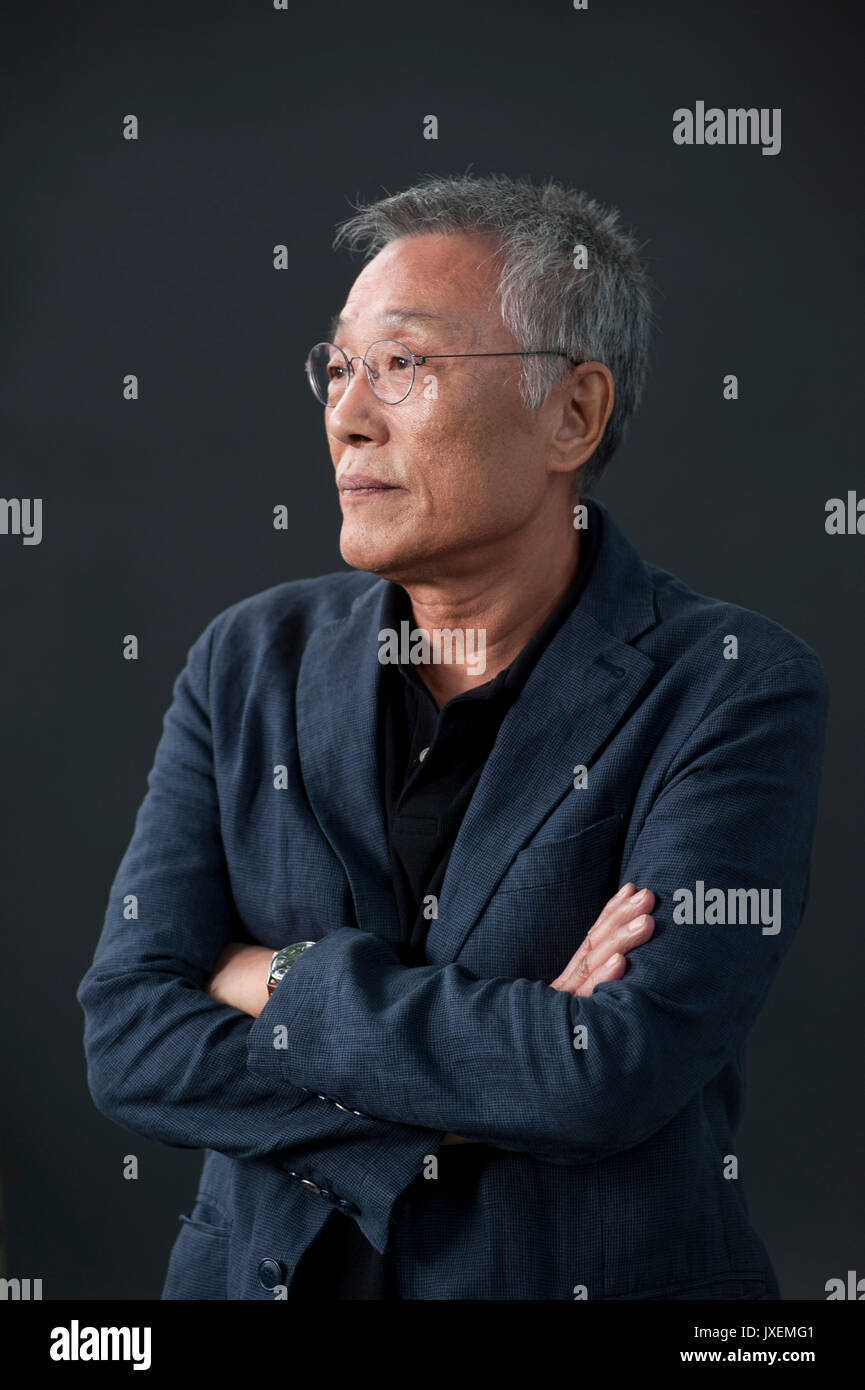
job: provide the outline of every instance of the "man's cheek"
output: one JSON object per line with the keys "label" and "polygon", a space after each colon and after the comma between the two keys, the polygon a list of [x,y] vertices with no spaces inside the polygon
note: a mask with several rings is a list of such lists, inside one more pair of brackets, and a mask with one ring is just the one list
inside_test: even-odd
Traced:
{"label": "man's cheek", "polygon": [[418,457],[437,457],[462,461],[468,458],[480,457],[488,446],[490,439],[495,438],[496,428],[491,435],[491,426],[480,409],[473,409],[471,401],[463,401],[459,409],[443,408],[441,402],[434,408],[428,408],[419,422],[414,436]]}

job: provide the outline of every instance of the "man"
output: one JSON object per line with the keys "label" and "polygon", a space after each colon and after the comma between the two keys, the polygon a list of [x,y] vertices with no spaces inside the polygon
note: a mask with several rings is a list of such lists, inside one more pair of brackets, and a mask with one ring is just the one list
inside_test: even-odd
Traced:
{"label": "man", "polygon": [[355,571],[277,586],[219,613],[193,645],[178,681],[132,839],[116,876],[96,957],[79,990],[93,1099],[117,1123],[170,1144],[207,1150],[199,1193],[172,1252],[163,1298],[627,1299],[778,1298],[772,1261],[749,1221],[733,1136],[742,1109],[746,1039],[805,907],[826,711],[825,681],[815,653],[785,629],[754,613],[701,595],[641,559],[601,505],[586,496],[621,441],[643,389],[651,312],[645,271],[616,214],[553,182],[542,187],[500,177],[433,179],[357,212],[338,237],[371,255],[306,371],[323,416],[342,508],[341,555]]}

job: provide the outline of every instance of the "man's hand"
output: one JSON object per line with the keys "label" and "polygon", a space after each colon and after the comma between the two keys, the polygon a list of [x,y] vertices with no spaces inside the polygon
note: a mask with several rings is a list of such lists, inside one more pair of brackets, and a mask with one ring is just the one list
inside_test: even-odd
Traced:
{"label": "man's hand", "polygon": [[625,970],[625,953],[648,940],[654,929],[654,922],[648,911],[654,906],[654,894],[649,890],[636,891],[633,883],[627,883],[608,902],[570,962],[551,984],[552,988],[566,991],[577,997],[590,997],[596,984],[621,978]]}
{"label": "man's hand", "polygon": [[267,983],[268,965],[274,954],[272,948],[240,943],[228,943],[217,961],[215,969],[206,986],[206,993],[221,1003],[229,1005],[256,1018],[268,1002]]}
{"label": "man's hand", "polygon": [[[649,939],[654,929],[654,922],[648,911],[654,904],[654,896],[649,890],[635,891],[635,884],[628,883],[608,902],[572,959],[550,986],[580,997],[589,997],[598,983],[620,978],[625,972],[625,953]],[[267,968],[273,953],[270,948],[231,942],[221,954],[207,986],[207,993],[213,998],[256,1018],[269,1000],[266,983]],[[449,1132],[444,1136],[443,1145],[477,1142]]]}
{"label": "man's hand", "polygon": [[[256,1018],[269,1000],[266,985],[267,969],[274,952],[270,948],[241,943],[229,943],[218,958],[213,974],[206,985],[206,993],[221,1003],[226,1004]],[[476,1142],[450,1133],[445,1135],[443,1144],[466,1143]]]}
{"label": "man's hand", "polygon": [[[635,884],[627,883],[608,902],[565,970],[551,983],[551,987],[582,997],[589,997],[598,983],[620,978],[625,970],[624,954],[649,939],[654,929],[654,920],[647,912],[654,904],[654,895],[650,890],[635,891]],[[443,1144],[476,1142],[449,1132],[445,1136]]]}

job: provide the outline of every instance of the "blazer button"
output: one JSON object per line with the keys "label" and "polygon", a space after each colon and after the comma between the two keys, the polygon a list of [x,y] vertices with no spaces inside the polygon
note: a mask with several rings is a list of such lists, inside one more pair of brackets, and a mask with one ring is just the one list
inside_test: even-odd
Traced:
{"label": "blazer button", "polygon": [[267,1258],[261,1261],[258,1268],[259,1282],[265,1289],[272,1290],[278,1286],[285,1283],[285,1267],[281,1261],[275,1259]]}
{"label": "blazer button", "polygon": [[305,1188],[316,1195],[320,1195],[321,1191],[320,1186],[311,1180],[303,1178],[300,1181]]}
{"label": "blazer button", "polygon": [[359,1214],[361,1209],[354,1203],[348,1199],[340,1198],[336,1200],[336,1206],[340,1209],[348,1213]]}

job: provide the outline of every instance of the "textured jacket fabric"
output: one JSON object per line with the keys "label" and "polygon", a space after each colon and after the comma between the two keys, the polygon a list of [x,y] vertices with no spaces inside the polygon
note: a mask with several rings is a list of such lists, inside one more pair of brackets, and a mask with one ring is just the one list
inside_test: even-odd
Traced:
{"label": "textured jacket fabric", "polygon": [[[695,593],[674,576],[643,561],[600,502],[590,502],[589,524],[600,528],[599,550],[581,601],[547,647],[502,725],[456,839],[420,966],[402,965],[379,786],[376,727],[383,580],[355,571],[277,585],[220,612],[193,644],[177,681],[130,843],[116,873],[95,958],[80,986],[90,1087],[97,1107],[125,1128],[168,1144],[206,1150],[197,1204],[182,1219],[162,1294],[165,1299],[274,1299],[288,1287],[300,1257],[336,1205],[379,1250],[392,1249],[400,1299],[533,1300],[779,1297],[772,1261],[749,1219],[734,1135],[744,1100],[746,1039],[804,913],[828,702],[817,655],[791,632],[754,612]],[[625,975],[584,999],[550,988],[615,889],[629,880],[656,893],[654,936],[630,954]],[[242,939],[270,946],[314,939],[255,1020],[209,998],[203,988],[225,944]],[[436,1181],[434,1158],[447,1130],[485,1144],[470,1193]]]}

